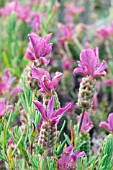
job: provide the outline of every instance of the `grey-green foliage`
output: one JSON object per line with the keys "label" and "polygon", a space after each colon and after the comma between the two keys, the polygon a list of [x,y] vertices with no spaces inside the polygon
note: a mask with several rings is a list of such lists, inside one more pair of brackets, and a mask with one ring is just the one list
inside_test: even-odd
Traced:
{"label": "grey-green foliage", "polygon": [[90,137],[89,133],[85,134],[81,134],[80,137],[80,143],[82,143],[82,145],[80,147],[80,151],[84,151],[86,153],[87,157],[88,158],[89,158],[90,148],[91,142],[90,141]]}
{"label": "grey-green foliage", "polygon": [[102,151],[100,160],[97,170],[101,170],[99,169],[106,170],[112,170],[113,166],[113,134],[109,134],[105,139],[103,144],[102,147]]}

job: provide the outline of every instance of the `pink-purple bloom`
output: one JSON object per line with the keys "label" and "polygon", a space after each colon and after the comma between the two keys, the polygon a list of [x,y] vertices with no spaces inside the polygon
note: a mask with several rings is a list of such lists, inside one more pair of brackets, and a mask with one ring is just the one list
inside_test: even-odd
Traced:
{"label": "pink-purple bloom", "polygon": [[75,68],[73,72],[73,74],[82,74],[84,76],[92,76],[94,78],[97,76],[104,76],[106,74],[105,70],[107,67],[106,62],[103,60],[101,64],[99,64],[99,59],[98,48],[93,49],[95,50],[87,49],[83,50],[80,55],[80,61],[78,61],[78,64],[79,68]]}
{"label": "pink-purple bloom", "polygon": [[97,33],[103,37],[105,39],[109,36],[113,36],[113,22],[109,25],[111,26],[105,27],[104,27],[99,30],[98,31]]}
{"label": "pink-purple bloom", "polygon": [[[81,131],[80,132],[84,134],[88,133],[93,127],[93,124],[88,113],[86,111],[84,114],[83,123],[82,121]],[[80,123],[82,115],[83,114],[81,114],[78,119],[78,123]]]}
{"label": "pink-purple bloom", "polygon": [[70,58],[66,58],[68,57],[64,56],[62,61],[63,69],[64,70],[70,70],[72,68],[73,64],[73,60]]}
{"label": "pink-purple bloom", "polygon": [[31,21],[35,14],[30,11],[30,6],[27,4],[23,6],[20,6],[19,2],[20,1],[16,0],[15,1],[7,3],[6,2],[6,6],[5,7],[0,9],[0,14],[5,17],[8,16],[13,12],[15,12],[17,16],[17,18],[27,23],[29,23]]}
{"label": "pink-purple bloom", "polygon": [[78,7],[76,8],[74,3],[73,2],[69,3],[71,2],[67,3],[66,2],[65,9],[65,20],[67,24],[71,23],[74,21],[72,20],[74,16],[79,15],[84,11],[84,8],[82,7]]}
{"label": "pink-purple bloom", "polygon": [[5,115],[6,111],[6,106],[5,99],[2,99],[0,102],[0,119]]}
{"label": "pink-purple bloom", "polygon": [[9,105],[6,103],[4,98],[3,97],[0,101],[0,118],[1,120],[4,115],[5,115],[7,109],[8,113],[9,112],[13,109],[12,106],[13,105]]}
{"label": "pink-purple bloom", "polygon": [[23,94],[24,90],[22,87],[16,87],[12,89],[14,90],[11,91],[10,97],[14,97],[18,95],[19,92],[22,92]]}
{"label": "pink-purple bloom", "polygon": [[109,86],[113,86],[113,80],[110,79],[106,81],[105,80],[104,85],[108,87]]}
{"label": "pink-purple bloom", "polygon": [[69,169],[74,170],[76,169],[76,163],[77,159],[81,157],[86,156],[85,152],[84,151],[82,152],[77,152],[75,153],[73,152],[74,148],[72,144],[71,146],[69,146],[66,150],[65,152],[64,150],[64,152],[59,160],[58,159],[57,166],[58,170],[71,170]]}
{"label": "pink-purple bloom", "polygon": [[113,134],[113,113],[109,114],[107,121],[108,122],[100,122],[99,127],[104,127],[108,132]]}
{"label": "pink-purple bloom", "polygon": [[2,77],[0,77],[0,96],[8,93],[13,82],[14,82],[15,78],[16,77],[11,78],[10,71],[8,68],[4,73],[4,76]]}
{"label": "pink-purple bloom", "polygon": [[33,31],[36,31],[37,29],[40,30],[41,28],[41,18],[39,14],[35,14],[34,18],[28,23],[33,26]]}
{"label": "pink-purple bloom", "polygon": [[58,72],[56,72],[55,76],[51,79],[53,80],[51,80],[49,72],[48,72],[42,68],[38,68],[38,69],[34,67],[32,70],[32,78],[34,78],[38,80],[38,84],[41,89],[38,91],[46,94],[48,94],[53,93],[58,85],[59,82],[62,76],[62,73]]}
{"label": "pink-purple bloom", "polygon": [[0,14],[5,17],[6,16],[10,15],[14,10],[15,12],[17,7],[18,9],[18,4],[19,6],[18,1],[19,0],[15,0],[15,1],[7,3],[6,2],[6,6],[4,8],[0,8]]}
{"label": "pink-purple bloom", "polygon": [[34,61],[35,60],[39,60],[42,64],[47,65],[48,63],[48,59],[47,61],[45,57],[51,53],[52,49],[52,43],[49,44],[50,39],[52,34],[50,33],[51,34],[47,34],[44,38],[44,40],[40,37],[35,34],[29,34],[28,36],[30,40],[30,42],[28,46],[28,48],[26,52],[25,57],[26,59]]}
{"label": "pink-purple bloom", "polygon": [[60,23],[58,25],[59,29],[62,34],[60,35],[58,39],[60,43],[61,42],[70,41],[68,42],[72,41],[72,39],[74,31],[74,26],[72,24],[64,25]]}
{"label": "pink-purple bloom", "polygon": [[70,103],[63,108],[61,108],[57,110],[54,111],[54,97],[53,96],[49,102],[48,101],[47,111],[45,108],[42,104],[42,103],[38,101],[34,101],[34,103],[36,106],[36,110],[37,110],[41,113],[42,117],[43,122],[44,121],[51,122],[51,125],[57,125],[61,117],[63,116],[64,112],[69,111],[67,110],[71,107],[71,103]]}

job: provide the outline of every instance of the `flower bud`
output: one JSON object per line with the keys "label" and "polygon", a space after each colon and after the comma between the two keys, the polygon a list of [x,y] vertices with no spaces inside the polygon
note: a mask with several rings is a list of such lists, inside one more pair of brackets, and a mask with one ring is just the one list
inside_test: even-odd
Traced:
{"label": "flower bud", "polygon": [[77,105],[82,108],[89,109],[91,106],[93,101],[93,97],[95,93],[95,86],[96,80],[93,79],[92,76],[86,76],[88,77],[83,77],[81,82],[80,85],[78,96],[78,101]]}
{"label": "flower bud", "polygon": [[49,122],[43,121],[41,128],[40,134],[39,135],[39,139],[38,143],[41,148],[45,150],[52,148],[55,144],[56,140],[56,138],[57,126],[55,125],[51,125],[51,124],[50,120]]}

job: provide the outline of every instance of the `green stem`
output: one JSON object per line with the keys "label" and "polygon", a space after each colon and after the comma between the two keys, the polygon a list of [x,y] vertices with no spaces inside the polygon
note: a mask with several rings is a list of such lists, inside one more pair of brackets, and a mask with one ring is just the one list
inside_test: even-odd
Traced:
{"label": "green stem", "polygon": [[7,143],[7,133],[6,122],[4,120],[4,145],[3,143],[4,147],[4,151],[6,155],[7,153],[6,149]]}

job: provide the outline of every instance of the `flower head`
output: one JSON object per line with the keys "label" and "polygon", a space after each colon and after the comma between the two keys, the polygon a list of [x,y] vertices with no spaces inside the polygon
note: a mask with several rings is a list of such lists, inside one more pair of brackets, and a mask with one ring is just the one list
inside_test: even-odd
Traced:
{"label": "flower head", "polygon": [[78,63],[79,68],[75,68],[73,72],[73,74],[82,74],[84,76],[92,76],[94,78],[97,76],[104,76],[106,72],[105,71],[105,70],[107,66],[105,61],[103,61],[100,65],[99,63],[98,48],[93,49],[95,50],[87,49],[82,51],[80,55],[80,61]]}
{"label": "flower head", "polygon": [[113,133],[113,113],[109,114],[107,121],[109,122],[100,122],[99,127],[104,127],[109,133]]}
{"label": "flower head", "polygon": [[0,119],[5,115],[6,109],[5,99],[2,99],[0,102]]}
{"label": "flower head", "polygon": [[71,147],[70,145],[62,155],[60,159],[58,160],[57,165],[58,170],[71,170],[69,169],[74,170],[75,170],[76,166],[76,163],[77,159],[83,156],[86,156],[85,152],[79,152],[73,153],[73,150],[74,148],[72,144]]}
{"label": "flower head", "polygon": [[4,76],[2,77],[0,77],[0,96],[8,93],[13,82],[14,82],[15,78],[16,77],[11,78],[10,71],[8,68],[4,73]]}
{"label": "flower head", "polygon": [[55,91],[56,87],[57,87],[60,80],[62,76],[62,73],[58,72],[56,72],[56,73],[52,80],[50,80],[50,76],[49,72],[48,72],[42,68],[38,68],[38,69],[34,67],[32,70],[32,78],[34,78],[38,80],[38,84],[41,89],[38,91],[46,94],[49,94]]}
{"label": "flower head", "polygon": [[113,80],[110,79],[104,82],[104,84],[105,86],[110,87],[108,86],[113,86]]}
{"label": "flower head", "polygon": [[[88,113],[86,112],[85,111],[84,116],[81,128],[81,133],[86,134],[87,133],[92,129],[93,125],[93,124],[90,118]],[[78,119],[78,123],[80,123],[82,114],[81,114]]]}
{"label": "flower head", "polygon": [[[51,42],[49,45],[48,43],[50,40],[52,34],[49,34],[44,37],[44,40],[41,39],[41,37],[39,37],[35,34],[29,34],[30,42],[28,45],[28,47],[25,53],[25,59],[33,61],[38,60],[39,60],[40,63],[45,65],[46,67],[49,63],[49,59],[48,61],[45,57],[48,55],[49,55],[52,50],[52,46]],[[33,22],[32,23],[33,25]]]}
{"label": "flower head", "polygon": [[33,19],[34,20],[32,20],[28,23],[33,26],[33,30],[36,31],[37,29],[40,30],[41,28],[41,19],[39,14],[36,14]]}
{"label": "flower head", "polygon": [[24,90],[23,87],[14,87],[12,91],[11,92],[10,97],[14,97],[18,95],[19,92],[22,92],[23,94]]}
{"label": "flower head", "polygon": [[12,105],[10,105],[6,104],[5,99],[3,97],[0,101],[0,119],[5,115],[6,111],[6,109],[9,109],[7,110],[9,113],[12,109]]}
{"label": "flower head", "polygon": [[29,23],[35,15],[35,14],[30,11],[30,5],[27,4],[23,6],[18,6],[20,7],[16,8],[16,11],[15,11],[17,15],[17,18],[25,22],[25,23]]}
{"label": "flower head", "polygon": [[63,65],[63,69],[66,70],[70,70],[72,68],[73,64],[73,60],[69,58],[68,59],[65,55],[63,58],[63,62],[62,63]]}
{"label": "flower head", "polygon": [[82,12],[83,14],[84,8],[82,7],[78,7],[76,8],[74,3],[73,2],[69,3],[71,2],[65,4],[65,22],[68,23],[68,24],[73,22],[73,17],[81,14]]}
{"label": "flower head", "polygon": [[20,6],[19,2],[20,1],[16,0],[15,1],[7,3],[6,2],[6,6],[5,7],[0,9],[0,14],[5,17],[8,16],[13,12],[15,12],[17,16],[17,18],[27,23],[29,23],[32,18],[34,17],[34,12],[33,14],[30,10],[30,6],[27,4],[23,6]]}
{"label": "flower head", "polygon": [[97,34],[99,34],[102,38],[106,40],[107,37],[109,36],[113,36],[113,22],[109,25],[111,26],[103,27],[99,30],[98,30]]}
{"label": "flower head", "polygon": [[62,116],[63,116],[64,112],[66,112],[71,106],[70,102],[67,106],[66,106],[63,108],[57,109],[59,110],[54,111],[54,97],[52,97],[50,101],[48,103],[47,111],[45,108],[42,104],[42,103],[38,101],[34,101],[35,106],[36,104],[36,109],[41,113],[43,121],[47,122],[51,122],[52,126],[53,125],[57,124]]}
{"label": "flower head", "polygon": [[30,40],[35,56],[35,58],[38,59],[41,57],[45,57],[50,54],[50,53],[52,50],[52,44],[50,44],[52,43],[48,44],[50,40],[52,34],[50,33],[51,34],[47,34],[44,38],[44,40],[41,40],[43,39],[35,34],[30,34],[27,36],[31,39]]}
{"label": "flower head", "polygon": [[74,26],[72,24],[66,25],[64,25],[60,23],[59,22],[58,26],[61,33],[62,33],[59,37],[59,39],[58,37],[59,42],[71,41],[72,39],[73,34],[74,30]]}
{"label": "flower head", "polygon": [[6,6],[5,7],[0,9],[0,13],[2,16],[6,16],[10,15],[13,11],[15,12],[19,5],[18,0],[14,0],[16,1],[6,3]]}

